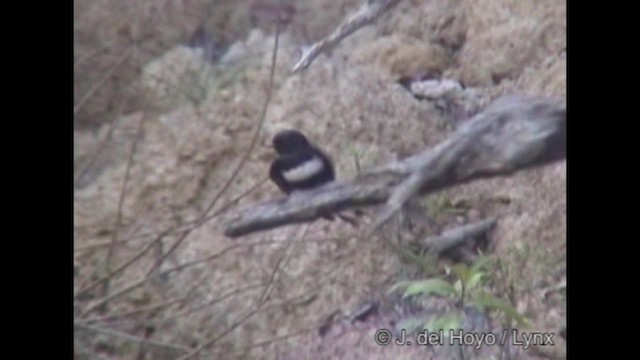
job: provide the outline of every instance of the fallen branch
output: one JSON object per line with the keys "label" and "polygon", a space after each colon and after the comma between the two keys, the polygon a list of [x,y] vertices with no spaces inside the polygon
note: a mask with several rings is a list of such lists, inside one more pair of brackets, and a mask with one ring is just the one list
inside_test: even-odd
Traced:
{"label": "fallen branch", "polygon": [[344,39],[359,29],[373,22],[382,14],[401,1],[399,0],[367,0],[358,11],[345,21],[328,36],[320,41],[302,50],[301,58],[294,66],[292,72],[295,73],[307,68],[312,63],[314,59],[322,53],[328,52]]}
{"label": "fallen branch", "polygon": [[566,157],[566,104],[540,99],[527,99],[509,96],[499,99],[461,126],[455,134],[435,147],[412,157],[364,172],[349,182],[335,182],[314,190],[292,194],[287,198],[269,201],[242,211],[227,223],[225,236],[238,237],[257,231],[275,228],[284,225],[311,221],[325,214],[356,207],[377,205],[387,203],[375,226],[380,225],[390,217],[412,196],[431,193],[449,187],[478,179],[509,175],[521,170],[558,161]]}
{"label": "fallen branch", "polygon": [[476,238],[485,233],[493,227],[496,222],[496,218],[490,218],[475,223],[462,226],[446,231],[440,235],[431,237],[420,241],[420,244],[426,248],[430,254],[437,255],[455,247],[470,239]]}

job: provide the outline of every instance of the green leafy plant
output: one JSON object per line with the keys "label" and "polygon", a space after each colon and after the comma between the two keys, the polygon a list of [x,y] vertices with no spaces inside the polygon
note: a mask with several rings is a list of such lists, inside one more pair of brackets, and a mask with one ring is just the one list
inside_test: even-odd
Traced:
{"label": "green leafy plant", "polygon": [[447,335],[451,329],[458,329],[463,318],[462,311],[466,305],[473,305],[481,311],[489,310],[503,314],[510,320],[515,320],[519,326],[528,327],[528,321],[512,307],[509,303],[494,296],[485,288],[489,278],[488,274],[494,259],[488,256],[480,256],[470,267],[463,263],[456,264],[447,271],[447,275],[454,275],[451,281],[440,278],[433,278],[416,281],[402,281],[394,285],[388,292],[392,293],[404,287],[403,298],[414,296],[436,296],[447,297],[453,300],[455,305],[452,310],[440,316],[431,318],[426,324],[417,324],[414,318],[411,324],[402,324],[411,326],[413,331],[421,325],[428,329],[443,329]]}
{"label": "green leafy plant", "polygon": [[397,250],[399,257],[402,262],[411,266],[418,270],[421,276],[426,276],[437,273],[437,256],[431,254],[424,249],[416,250],[406,247],[399,246]]}

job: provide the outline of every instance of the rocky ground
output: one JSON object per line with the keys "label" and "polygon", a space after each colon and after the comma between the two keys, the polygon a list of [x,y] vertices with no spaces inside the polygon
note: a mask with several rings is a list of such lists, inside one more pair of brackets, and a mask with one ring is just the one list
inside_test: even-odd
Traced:
{"label": "rocky ground", "polygon": [[[320,55],[304,74],[290,74],[302,47],[326,35],[361,2],[320,0],[296,3],[288,25],[280,37],[272,96],[258,141],[246,160],[267,94],[275,35],[269,18],[282,7],[253,5],[247,1],[123,1],[95,2],[75,0],[74,250],[76,327],[75,346],[78,358],[174,359],[202,346],[202,358],[330,359],[449,358],[441,352],[422,347],[379,347],[372,339],[376,330],[398,320],[386,291],[397,280],[425,275],[398,253],[396,232],[411,234],[411,230],[389,226],[372,238],[360,238],[357,231],[344,223],[319,221],[231,239],[222,235],[225,217],[250,204],[282,195],[265,178],[274,153],[268,146],[275,131],[287,127],[299,128],[334,157],[339,178],[348,179],[358,171],[407,156],[438,144],[469,116],[500,95],[512,93],[559,98],[566,95],[566,3],[557,1],[475,0],[404,0],[376,22],[350,36],[329,55]],[[493,282],[492,290],[506,289],[514,308],[531,320],[530,332],[555,332],[555,346],[511,349],[511,358],[563,358],[566,349],[559,331],[566,321],[566,299],[563,291],[546,291],[563,282],[566,274],[566,166],[565,161],[505,178],[478,181],[423,198],[426,236],[491,215],[499,219],[489,238],[489,250],[501,259],[505,268]],[[414,97],[400,81],[428,76],[450,79],[463,85],[463,96],[450,103]],[[377,314],[361,322],[340,321],[318,333],[333,313],[349,314],[372,299],[383,302]],[[363,227],[374,220],[375,209],[370,208],[361,219]],[[499,350],[488,349],[476,358],[499,358]],[[206,211],[208,220],[192,225]]]}

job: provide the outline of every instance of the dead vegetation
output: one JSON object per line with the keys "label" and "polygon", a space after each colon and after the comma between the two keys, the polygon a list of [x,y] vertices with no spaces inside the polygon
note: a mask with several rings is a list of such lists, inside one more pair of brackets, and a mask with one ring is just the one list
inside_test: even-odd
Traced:
{"label": "dead vegetation", "polygon": [[[471,182],[427,196],[422,204],[412,195],[425,185],[423,177],[405,187],[406,192],[388,193],[377,204],[392,198],[391,208],[369,208],[361,221],[366,230],[381,224],[380,230],[366,237],[339,223],[316,222],[274,228],[232,240],[223,235],[231,217],[281,196],[264,178],[272,155],[266,146],[274,132],[283,127],[298,127],[331,151],[342,183],[367,178],[367,173],[390,164],[412,164],[423,171],[430,169],[425,160],[469,126],[494,99],[512,94],[561,99],[565,93],[565,4],[552,1],[529,3],[508,0],[400,1],[387,12],[313,60],[301,74],[291,74],[304,44],[320,40],[363,5],[356,1],[291,4],[236,2],[75,2],[75,165],[74,223],[75,351],[78,358],[158,359],[215,358],[441,358],[442,353],[418,347],[377,346],[372,333],[408,315],[396,307],[415,307],[385,293],[396,280],[423,277],[442,270],[440,264],[429,264],[415,242],[456,238],[454,229],[490,218],[496,223],[472,236],[464,255],[477,253],[476,240],[483,239],[482,249],[502,258],[491,288],[532,321],[532,331],[559,332],[566,315],[562,284],[565,270],[565,169],[563,161],[516,173],[506,177]],[[417,82],[451,79],[464,85],[435,99],[416,96],[396,82],[402,78]],[[509,358],[562,357],[564,341],[556,335],[556,346],[526,350],[516,347],[496,355]],[[525,168],[541,154],[517,141],[510,167]],[[491,164],[490,151],[459,164],[486,164]],[[379,303],[376,313],[361,316],[362,303]],[[396,213],[387,223],[375,222],[377,216]],[[317,214],[307,211],[299,220],[311,220]],[[438,54],[438,61],[426,61],[427,54]],[[334,207],[327,198],[317,208]]]}

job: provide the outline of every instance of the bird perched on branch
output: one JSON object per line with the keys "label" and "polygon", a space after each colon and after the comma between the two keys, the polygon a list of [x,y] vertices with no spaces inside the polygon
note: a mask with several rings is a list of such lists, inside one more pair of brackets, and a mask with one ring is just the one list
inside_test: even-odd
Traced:
{"label": "bird perched on branch", "polygon": [[[270,178],[278,187],[282,191],[288,195],[297,190],[308,190],[320,187],[335,180],[335,173],[334,166],[330,158],[324,152],[309,141],[304,134],[296,130],[284,130],[276,134],[272,140],[272,144],[278,156],[271,165],[270,172]],[[340,214],[337,215],[342,219],[354,225],[355,220]],[[333,220],[333,217],[329,215],[322,216],[329,220]]]}

